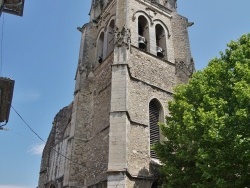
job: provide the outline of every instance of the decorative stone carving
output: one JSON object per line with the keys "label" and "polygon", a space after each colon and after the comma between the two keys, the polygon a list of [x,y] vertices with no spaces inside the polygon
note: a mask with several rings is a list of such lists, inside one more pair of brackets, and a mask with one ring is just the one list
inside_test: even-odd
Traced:
{"label": "decorative stone carving", "polygon": [[189,63],[188,64],[183,61],[179,61],[175,60],[175,64],[176,66],[175,65],[176,74],[180,73],[181,72],[185,73],[186,75],[191,76],[195,71],[193,58],[191,58]]}
{"label": "decorative stone carving", "polygon": [[117,26],[114,30],[115,35],[115,39],[114,44],[118,47],[125,46],[123,45],[127,46],[127,50],[128,49],[130,48],[131,40],[131,34],[130,29],[129,29],[124,26],[123,25],[122,29],[119,29]]}
{"label": "decorative stone carving", "polygon": [[197,70],[195,70],[195,66],[193,58],[191,58],[190,61],[190,63],[188,67],[189,71],[189,72],[193,73]]}

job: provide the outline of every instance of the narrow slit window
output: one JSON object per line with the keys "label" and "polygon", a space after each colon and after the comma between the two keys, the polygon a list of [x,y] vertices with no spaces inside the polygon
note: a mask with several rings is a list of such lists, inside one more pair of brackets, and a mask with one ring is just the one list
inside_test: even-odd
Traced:
{"label": "narrow slit window", "polygon": [[[158,124],[159,121],[161,121],[161,110],[162,112],[161,106],[157,100],[155,99],[151,101],[149,105],[149,114],[150,138],[150,147],[154,145],[156,142],[160,141],[160,130]],[[154,158],[158,159],[158,158],[155,152],[150,148],[150,154],[151,158]]]}
{"label": "narrow slit window", "polygon": [[104,32],[102,32],[99,37],[97,44],[97,62],[102,63],[103,62],[103,58],[105,57],[103,57],[104,53],[103,55],[104,40]]}
{"label": "narrow slit window", "polygon": [[115,26],[115,22],[116,21],[112,20],[109,25],[108,28],[107,33],[108,31],[107,36],[107,44],[108,42],[107,47],[107,55],[109,55],[112,51],[113,53],[114,47],[114,39],[115,35],[114,30]]}

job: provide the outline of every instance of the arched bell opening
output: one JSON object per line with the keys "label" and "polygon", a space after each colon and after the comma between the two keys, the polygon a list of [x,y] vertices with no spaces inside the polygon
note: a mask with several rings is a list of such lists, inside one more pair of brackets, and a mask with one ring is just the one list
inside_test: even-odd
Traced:
{"label": "arched bell opening", "polygon": [[164,58],[162,57],[166,56],[166,34],[164,28],[159,24],[158,23],[155,27],[156,39],[156,48],[157,56],[161,58]]}
{"label": "arched bell opening", "polygon": [[148,51],[149,51],[150,44],[149,37],[149,25],[147,19],[143,16],[139,16],[138,19],[138,47],[143,50]]}

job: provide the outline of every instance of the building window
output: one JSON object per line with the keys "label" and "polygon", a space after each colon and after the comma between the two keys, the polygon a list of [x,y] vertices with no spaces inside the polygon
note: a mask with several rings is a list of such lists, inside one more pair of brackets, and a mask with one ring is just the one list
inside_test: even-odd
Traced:
{"label": "building window", "polygon": [[107,31],[108,32],[107,35],[107,57],[114,49],[114,39],[115,35],[114,31],[115,25],[115,20],[112,20],[109,25]]}
{"label": "building window", "polygon": [[[159,100],[153,99],[149,104],[149,119],[150,137],[150,147],[156,143],[156,142],[160,141],[160,130],[158,124],[160,122],[164,122],[162,121],[163,117],[163,111],[161,105],[158,101]],[[151,158],[155,158],[157,159],[156,153],[150,148],[150,154]]]}
{"label": "building window", "polygon": [[164,28],[159,24],[158,23],[155,27],[156,39],[156,48],[157,56],[161,58],[163,58],[165,56],[166,58],[166,36]]}
{"label": "building window", "polygon": [[97,62],[102,63],[103,59],[103,51],[104,47],[103,49],[104,45],[104,32],[102,32],[99,37],[97,43]]}
{"label": "building window", "polygon": [[139,16],[138,19],[138,44],[139,48],[145,50],[145,51],[149,51],[150,47],[149,34],[149,25],[147,19],[143,16]]}

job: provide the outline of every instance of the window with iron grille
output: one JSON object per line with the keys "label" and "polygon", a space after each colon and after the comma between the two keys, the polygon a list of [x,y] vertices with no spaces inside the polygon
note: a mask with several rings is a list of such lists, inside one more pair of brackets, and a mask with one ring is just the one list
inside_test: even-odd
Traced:
{"label": "window with iron grille", "polygon": [[[160,132],[159,128],[158,123],[160,119],[160,105],[156,103],[158,102],[156,100],[152,100],[149,105],[149,113],[150,131],[150,146],[154,145],[156,142],[160,141]],[[155,152],[151,149],[150,150],[150,154],[151,158],[155,158],[158,159]]]}

